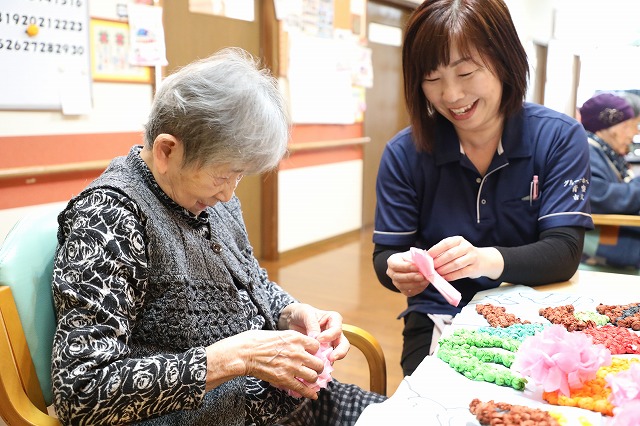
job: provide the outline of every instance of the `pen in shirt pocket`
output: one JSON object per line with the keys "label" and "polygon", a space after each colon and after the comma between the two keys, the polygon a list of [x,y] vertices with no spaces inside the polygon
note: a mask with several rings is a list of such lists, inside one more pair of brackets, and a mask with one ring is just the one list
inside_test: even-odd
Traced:
{"label": "pen in shirt pocket", "polygon": [[533,201],[538,199],[539,193],[538,175],[533,175],[533,178],[530,185],[530,203],[531,205]]}
{"label": "pen in shirt pocket", "polygon": [[531,206],[533,202],[539,198],[539,188],[538,175],[533,175],[532,181],[530,182],[529,195],[523,198],[524,201],[529,200]]}

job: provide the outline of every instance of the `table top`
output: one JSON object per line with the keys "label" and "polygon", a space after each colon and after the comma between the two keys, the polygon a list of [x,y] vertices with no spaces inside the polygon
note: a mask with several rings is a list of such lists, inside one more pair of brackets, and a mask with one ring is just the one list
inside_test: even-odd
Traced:
{"label": "table top", "polygon": [[640,226],[640,215],[609,214],[592,214],[592,218],[595,225],[620,226]]}
{"label": "table top", "polygon": [[[388,424],[417,425],[480,425],[469,411],[469,403],[474,397],[485,401],[492,400],[541,408],[548,411],[561,413],[569,420],[569,424],[580,424],[579,419],[584,418],[594,426],[605,425],[605,418],[598,413],[571,407],[563,407],[548,404],[541,399],[542,390],[530,383],[523,392],[489,383],[469,380],[434,355],[425,359],[411,376],[405,377],[396,391],[386,402],[368,407],[357,422],[356,426],[368,426]],[[579,270],[571,279],[565,282],[533,287],[505,284],[495,289],[480,293],[454,319],[450,329],[486,326],[486,320],[475,312],[474,304],[489,303],[505,306],[508,311],[523,319],[539,319],[538,310],[541,306],[558,306],[572,303],[577,310],[594,308],[598,304],[622,304],[640,302],[640,276]]]}
{"label": "table top", "polygon": [[578,270],[570,280],[563,282],[534,287],[537,291],[559,293],[570,293],[588,295],[596,299],[600,299],[600,303],[616,304],[640,302],[640,276],[636,275],[621,274],[583,270]]}

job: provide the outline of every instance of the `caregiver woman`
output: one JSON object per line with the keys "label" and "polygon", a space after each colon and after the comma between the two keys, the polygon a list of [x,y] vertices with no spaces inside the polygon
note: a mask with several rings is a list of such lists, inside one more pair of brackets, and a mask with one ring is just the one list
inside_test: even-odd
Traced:
{"label": "caregiver woman", "polygon": [[[593,227],[588,204],[590,172],[587,139],[582,126],[572,118],[539,105],[524,102],[529,66],[508,9],[503,0],[427,0],[413,12],[406,27],[403,49],[404,90],[411,125],[397,134],[386,146],[380,165],[377,183],[377,201],[374,236],[374,266],[380,282],[386,287],[408,297],[408,308],[399,315],[404,319],[402,366],[405,374],[411,374],[424,357],[432,353],[442,328],[479,291],[496,287],[505,281],[528,285],[536,285],[565,280],[574,275],[580,260],[585,230]],[[425,248],[434,260],[435,270],[462,293],[459,306],[452,306],[419,272],[411,260],[410,247]]]}

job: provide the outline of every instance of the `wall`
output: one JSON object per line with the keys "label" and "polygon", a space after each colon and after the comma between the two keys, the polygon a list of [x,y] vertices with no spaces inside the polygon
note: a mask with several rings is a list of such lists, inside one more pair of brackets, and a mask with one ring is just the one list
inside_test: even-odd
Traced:
{"label": "wall", "polygon": [[[343,65],[352,58],[339,54],[357,46],[351,37],[346,40],[333,40],[320,36],[329,27],[324,20],[313,21],[313,16],[306,16],[310,23],[302,28],[296,25],[297,20],[264,20],[265,24],[274,23],[264,38],[270,39],[272,70],[278,75],[283,89],[291,101],[293,125],[289,156],[281,163],[276,179],[268,181],[267,186],[275,202],[263,211],[263,217],[272,222],[263,228],[264,234],[263,240],[271,242],[268,250],[263,250],[263,256],[268,259],[277,258],[281,253],[362,228],[362,190],[363,162],[362,146],[368,139],[364,137],[362,121],[356,119],[356,112],[350,108],[355,102],[352,91],[351,71]],[[333,30],[352,31],[354,39],[366,42],[366,1],[322,2],[324,7],[333,8],[327,15],[332,19]]]}
{"label": "wall", "polygon": [[[4,172],[15,177],[0,180],[0,220],[12,223],[23,207],[66,200],[76,194],[98,175],[108,160],[127,153],[130,146],[141,142],[141,132],[151,103],[153,88],[151,84],[94,83],[92,89],[93,109],[88,115],[64,116],[58,111],[0,111],[0,146],[4,155],[0,160],[0,175]],[[225,46],[239,46],[258,56],[264,56],[271,45],[278,44],[280,40],[269,40],[264,28],[274,25],[274,19],[264,17],[265,6],[273,7],[272,2],[255,0],[255,22],[248,22],[188,12],[188,0],[163,1],[165,34],[168,64],[165,74],[200,57],[206,56]],[[362,159],[361,147],[355,146],[292,153],[290,158],[283,163],[282,174],[276,179],[292,191],[282,198],[275,212],[264,212],[263,176],[244,179],[237,192],[242,204],[250,239],[258,256],[262,253],[262,223],[281,210],[316,223],[325,217],[317,208],[309,210],[302,196],[309,194],[308,188],[322,179],[315,172],[318,166],[327,174],[344,173],[344,164]],[[361,165],[351,166],[339,187],[324,186],[315,188],[319,191],[317,199],[326,199],[328,205],[333,193],[342,189],[348,195],[340,207],[360,217],[362,201]],[[302,144],[362,136],[362,125],[316,126],[312,124],[299,126],[293,131],[292,144]],[[360,228],[359,220],[331,221],[336,226],[318,234],[304,235],[310,228],[289,228],[290,220],[276,222],[275,230],[281,223],[283,239],[287,240],[286,249]],[[50,177],[16,175],[16,168],[25,167],[35,170],[43,166],[73,165],[101,159],[103,163],[93,169],[61,173]],[[353,23],[347,2],[340,2],[335,15],[336,22],[346,28]],[[305,187],[299,186],[301,175],[310,184]],[[266,194],[278,200],[277,194]],[[341,213],[336,219],[346,219]]]}
{"label": "wall", "polygon": [[[81,191],[87,184],[100,173],[108,161],[115,156],[126,154],[132,145],[141,143],[141,132],[150,107],[153,87],[150,81],[145,83],[93,82],[90,90],[92,105],[90,112],[79,115],[63,115],[60,110],[0,110],[0,174],[0,234],[1,238],[20,215],[30,207],[48,203],[62,203]],[[44,176],[39,173],[46,169],[56,173]],[[2,64],[9,67],[18,64]]]}
{"label": "wall", "polygon": [[[94,82],[92,89],[93,109],[90,114],[79,116],[65,116],[57,111],[0,111],[0,173],[20,167],[33,167],[104,160],[126,153],[131,145],[140,143],[142,126],[149,109],[153,88],[152,84],[106,83]],[[293,211],[315,223],[323,219],[322,209],[309,207],[306,197],[311,186],[323,192],[318,198],[324,207],[332,204],[332,195],[345,187],[327,181],[327,176],[338,175],[348,169],[350,176],[342,178],[341,183],[347,185],[349,206],[341,206],[342,211],[357,212],[361,207],[361,192],[356,187],[362,178],[353,162],[362,159],[362,148],[357,147],[349,149],[332,149],[314,155],[297,153],[285,162],[278,179],[283,187],[294,192],[280,194],[282,203],[274,208],[276,220],[279,212]],[[536,63],[536,43],[547,44],[554,34],[584,34],[594,28],[587,21],[600,18],[624,24],[620,28],[633,24],[631,16],[638,16],[638,2],[634,0],[613,0],[612,6],[600,11],[601,5],[565,0],[506,0],[535,69]],[[225,45],[241,45],[258,54],[267,52],[278,40],[264,41],[265,26],[274,25],[266,21],[252,25],[229,19],[189,15],[186,11],[187,0],[175,0],[165,4],[167,48],[171,66],[181,65],[200,55],[208,54]],[[3,226],[12,222],[22,207],[66,200],[81,190],[100,171],[90,170],[73,172],[48,178],[19,177],[0,181],[0,222]],[[570,110],[572,96],[580,98],[580,86],[576,95],[569,86],[578,86],[577,77],[566,63],[576,52],[574,43],[565,53],[560,52],[558,65],[550,65],[555,71],[547,75],[549,87],[559,86],[555,99],[546,99],[549,106]],[[243,181],[239,193],[245,210],[250,236],[260,250],[260,221],[271,214],[262,212],[260,187],[266,177]],[[339,214],[335,229],[314,236],[309,227],[301,229],[287,218],[279,221],[283,228],[278,233],[284,244],[280,251],[320,238],[329,237],[349,229],[358,229],[358,223]],[[588,75],[583,66],[581,74],[591,87],[602,86],[617,80],[611,72],[599,74],[589,66]],[[304,143],[327,139],[313,127],[307,136],[294,135],[294,142]],[[256,17],[260,19],[262,6],[272,3],[256,0]],[[312,163],[298,162],[309,157],[315,158]],[[557,84],[558,78],[568,79],[568,83]],[[563,11],[558,18],[555,13],[559,6]],[[310,166],[307,171],[293,170]],[[620,16],[619,10],[631,11]],[[620,39],[622,33],[614,32]],[[359,136],[365,136],[360,128]]]}
{"label": "wall", "polygon": [[534,92],[538,90],[545,105],[574,117],[576,109],[598,89],[619,90],[640,88],[637,71],[640,67],[640,27],[640,3],[636,0],[611,0],[605,5],[595,2],[591,3],[580,0],[506,0],[519,33],[527,49],[534,74],[540,60],[543,68],[542,81],[531,81],[529,99],[537,100]]}

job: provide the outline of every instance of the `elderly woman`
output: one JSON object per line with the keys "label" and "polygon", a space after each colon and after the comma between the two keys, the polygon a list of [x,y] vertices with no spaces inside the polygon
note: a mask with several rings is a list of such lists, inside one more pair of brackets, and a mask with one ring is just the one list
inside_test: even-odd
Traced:
{"label": "elderly woman", "polygon": [[[587,100],[579,110],[581,120],[589,138],[591,171],[592,175],[590,200],[593,213],[625,214],[640,215],[640,178],[634,176],[625,158],[628,153],[633,138],[638,132],[638,120],[632,106],[623,98],[611,93],[600,93]],[[614,244],[590,244],[591,238],[587,238],[585,245],[586,264],[604,264],[618,267],[629,266],[640,269],[640,233],[636,227],[621,227],[617,240]]]}
{"label": "elderly woman", "polygon": [[289,127],[285,106],[273,78],[242,50],[230,48],[188,66],[167,78],[157,92],[146,128],[144,147],[134,146],[126,157],[116,158],[104,173],[69,203],[59,217],[58,243],[52,289],[58,318],[52,361],[55,409],[64,424],[114,424],[135,423],[165,425],[326,424],[352,425],[366,405],[385,397],[333,381],[317,393],[319,376],[326,380],[325,361],[316,354],[320,348],[331,349],[327,362],[343,359],[350,347],[341,330],[342,320],[337,312],[323,311],[297,301],[269,279],[253,255],[234,190],[244,174],[263,172],[276,166],[286,151]]}

